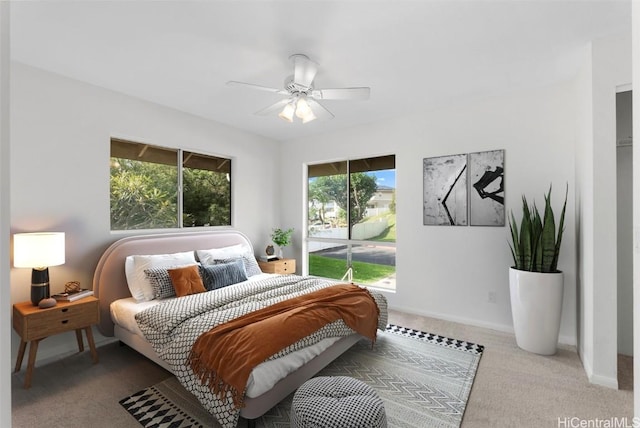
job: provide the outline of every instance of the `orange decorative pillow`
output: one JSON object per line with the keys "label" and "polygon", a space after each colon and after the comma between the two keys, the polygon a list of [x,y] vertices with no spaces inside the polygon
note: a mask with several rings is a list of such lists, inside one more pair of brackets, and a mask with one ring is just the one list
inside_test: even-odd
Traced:
{"label": "orange decorative pillow", "polygon": [[206,291],[202,280],[199,273],[199,269],[197,265],[193,265],[180,268],[167,269],[177,296],[179,297],[199,293]]}

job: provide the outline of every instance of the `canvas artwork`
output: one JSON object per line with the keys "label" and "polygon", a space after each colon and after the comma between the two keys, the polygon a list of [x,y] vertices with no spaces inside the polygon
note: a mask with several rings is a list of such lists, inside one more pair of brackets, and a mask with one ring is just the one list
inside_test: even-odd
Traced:
{"label": "canvas artwork", "polygon": [[505,226],[504,189],[504,150],[494,150],[484,152],[470,153],[468,161],[469,165],[469,208],[470,226]]}
{"label": "canvas artwork", "polygon": [[454,155],[428,158],[423,158],[423,225],[467,225],[467,154]]}

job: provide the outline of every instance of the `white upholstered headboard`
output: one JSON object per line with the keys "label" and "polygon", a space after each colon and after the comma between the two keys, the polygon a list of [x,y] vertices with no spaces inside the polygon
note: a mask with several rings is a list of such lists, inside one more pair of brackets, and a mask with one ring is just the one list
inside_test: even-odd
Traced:
{"label": "white upholstered headboard", "polygon": [[249,239],[241,232],[231,229],[222,230],[160,234],[126,237],[115,242],[105,250],[98,263],[94,274],[93,283],[94,295],[99,298],[100,318],[98,329],[104,336],[113,336],[114,326],[110,314],[110,304],[117,299],[131,297],[126,281],[124,265],[126,257],[130,255],[142,255],[163,254],[196,250],[203,250],[228,246],[238,244],[244,244],[253,249]]}

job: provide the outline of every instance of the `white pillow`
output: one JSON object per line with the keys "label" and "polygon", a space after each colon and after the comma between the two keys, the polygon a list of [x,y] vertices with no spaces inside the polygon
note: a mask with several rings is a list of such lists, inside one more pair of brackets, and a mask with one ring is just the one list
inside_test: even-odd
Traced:
{"label": "white pillow", "polygon": [[132,296],[138,301],[149,301],[154,299],[154,295],[153,286],[145,274],[145,269],[164,267],[182,267],[196,264],[195,256],[193,251],[183,252],[170,254],[150,255],[136,255],[128,256],[125,261],[125,272],[127,279],[128,286]]}
{"label": "white pillow", "polygon": [[235,245],[207,250],[196,250],[197,255],[199,261],[203,264],[214,264],[216,260],[236,258],[241,256],[251,251],[248,247],[242,244]]}

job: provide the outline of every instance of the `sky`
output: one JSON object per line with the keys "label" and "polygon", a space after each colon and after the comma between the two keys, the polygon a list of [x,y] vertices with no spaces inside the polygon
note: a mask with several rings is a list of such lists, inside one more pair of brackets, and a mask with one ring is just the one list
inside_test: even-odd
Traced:
{"label": "sky", "polygon": [[395,178],[395,170],[380,170],[378,171],[367,173],[376,177],[377,185],[381,186],[385,186],[389,187],[394,188],[396,187]]}

